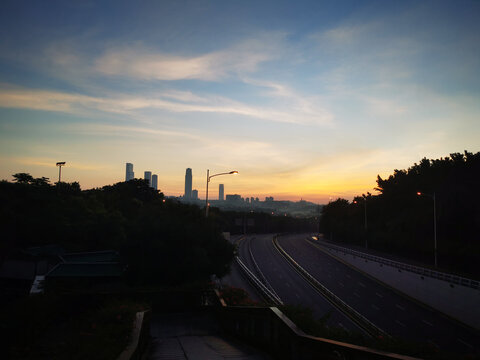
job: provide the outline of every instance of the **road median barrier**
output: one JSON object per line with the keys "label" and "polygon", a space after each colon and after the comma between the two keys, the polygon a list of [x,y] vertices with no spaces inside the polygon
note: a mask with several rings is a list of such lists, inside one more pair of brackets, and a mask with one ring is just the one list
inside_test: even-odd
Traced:
{"label": "road median barrier", "polygon": [[375,338],[383,337],[383,338],[391,336],[385,332],[351,307],[323,285],[311,275],[286,252],[279,244],[276,235],[273,239],[273,243],[275,247],[279,252],[320,294],[335,307],[349,318],[369,335]]}

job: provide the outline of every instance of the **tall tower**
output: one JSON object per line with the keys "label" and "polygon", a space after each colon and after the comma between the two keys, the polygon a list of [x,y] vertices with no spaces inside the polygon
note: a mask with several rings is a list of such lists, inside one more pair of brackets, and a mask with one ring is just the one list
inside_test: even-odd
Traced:
{"label": "tall tower", "polygon": [[145,171],[144,174],[144,179],[148,181],[148,185],[150,185],[152,182],[152,175],[151,171]]}
{"label": "tall tower", "polygon": [[191,168],[187,168],[186,170],[185,179],[185,186],[184,199],[189,200],[192,198],[192,170]]}
{"label": "tall tower", "polygon": [[126,172],[125,181],[128,181],[134,179],[133,163],[126,163]]}
{"label": "tall tower", "polygon": [[192,200],[198,200],[198,190],[194,189],[193,191],[192,189]]}
{"label": "tall tower", "polygon": [[158,181],[158,177],[155,173],[153,176],[152,174],[152,179],[151,186],[153,189],[157,190]]}
{"label": "tall tower", "polygon": [[219,184],[219,192],[218,199],[219,201],[223,201],[224,199],[224,184]]}

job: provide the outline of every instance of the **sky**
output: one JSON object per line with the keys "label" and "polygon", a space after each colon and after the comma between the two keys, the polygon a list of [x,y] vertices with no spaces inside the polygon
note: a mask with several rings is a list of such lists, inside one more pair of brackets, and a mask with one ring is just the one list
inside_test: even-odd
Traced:
{"label": "sky", "polygon": [[183,195],[185,168],[193,168],[193,187],[204,198],[207,168],[211,174],[237,170],[239,175],[212,178],[211,189],[224,182],[226,194],[325,203],[337,197],[348,198],[375,190],[377,174],[386,178],[396,169],[405,169],[424,158],[441,158],[455,152],[480,150],[480,0],[430,1],[200,1],[3,1],[0,13],[0,179],[10,180],[19,171],[58,180],[57,161],[66,161],[61,181],[78,181],[84,190],[125,180],[125,162],[134,163],[135,177],[142,178],[145,170],[158,174],[159,189],[167,195]]}

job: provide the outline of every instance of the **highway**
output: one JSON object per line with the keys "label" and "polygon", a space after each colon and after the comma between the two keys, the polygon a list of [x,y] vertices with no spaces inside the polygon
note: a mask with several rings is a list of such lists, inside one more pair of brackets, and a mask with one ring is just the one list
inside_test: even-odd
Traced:
{"label": "highway", "polygon": [[[479,353],[478,345],[479,341],[478,333],[471,329],[463,326],[435,311],[427,308],[405,297],[365,275],[359,272],[319,250],[316,246],[307,240],[305,235],[286,235],[278,238],[280,244],[287,253],[316,279],[354,309],[391,335],[417,342],[428,343],[443,350],[462,353]],[[270,240],[260,242],[252,242],[255,256],[262,260],[262,264],[266,269],[271,267],[274,272],[281,267],[287,268],[290,266],[277,262],[273,263],[267,258],[275,252],[274,246]],[[282,286],[282,282],[275,282],[275,290],[280,294]],[[312,302],[308,299],[302,299],[305,306]],[[301,278],[294,281],[302,281]]]}
{"label": "highway", "polygon": [[[312,309],[316,317],[319,318],[331,312],[331,314],[327,322],[327,326],[343,328],[350,331],[361,332],[363,331],[347,317],[336,309],[326,300],[310,285],[303,278],[285,259],[273,246],[272,242],[273,234],[268,235],[263,235],[249,236],[240,242],[239,251],[239,256],[242,260],[259,279],[263,277],[275,291],[285,304],[300,305],[306,306]],[[260,272],[255,267],[254,260],[257,264]],[[250,249],[255,259],[251,259]]]}
{"label": "highway", "polygon": [[[278,241],[280,246],[301,266],[320,283],[355,310],[388,334],[406,340],[424,344],[445,351],[461,354],[480,354],[480,340],[478,332],[455,321],[434,310],[430,309],[382,284],[323,252],[311,242],[306,240],[307,234],[279,236]],[[256,276],[276,293],[285,304],[303,305],[311,308],[318,319],[330,312],[331,314],[326,325],[358,332],[362,332],[356,324],[332,305],[315,289],[298,272],[277,250],[272,241],[273,235],[249,235],[239,242],[239,257]]]}

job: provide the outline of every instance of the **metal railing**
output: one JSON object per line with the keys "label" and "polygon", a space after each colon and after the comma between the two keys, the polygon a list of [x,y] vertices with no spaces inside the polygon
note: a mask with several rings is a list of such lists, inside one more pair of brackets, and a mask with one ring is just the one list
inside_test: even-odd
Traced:
{"label": "metal railing", "polygon": [[311,285],[321,293],[323,297],[353,321],[368,334],[377,338],[380,336],[389,337],[389,335],[362,315],[352,308],[337,296],[318,281],[311,275],[300,265],[278,244],[276,235],[273,239],[273,243],[276,249],[288,260]]}
{"label": "metal railing", "polygon": [[242,261],[237,255],[235,259],[243,273],[252,284],[260,293],[264,298],[270,302],[275,305],[284,305],[281,299],[261,282],[252,272]]}
{"label": "metal railing", "polygon": [[273,293],[278,300],[280,300],[280,298],[273,288],[270,284],[265,277],[263,273],[260,269],[256,261],[252,251],[251,248],[250,243],[253,239],[249,239],[247,243],[248,249],[249,254],[254,266],[255,270],[259,276],[260,278],[259,280]]}
{"label": "metal railing", "polygon": [[309,237],[308,239],[314,243],[345,254],[350,254],[354,256],[397,268],[403,270],[412,272],[421,275],[449,282],[455,284],[468,287],[475,289],[480,289],[480,282],[475,280],[462,277],[421,267],[387,259],[382,257],[371,255],[347,248],[331,244],[318,240],[314,240]]}
{"label": "metal railing", "polygon": [[220,321],[224,330],[237,338],[241,339],[251,345],[270,353],[274,359],[291,360],[334,359],[365,360],[421,360],[412,357],[346,343],[339,341],[307,335],[302,331],[286,316],[277,307],[262,307],[218,306],[218,312]]}

